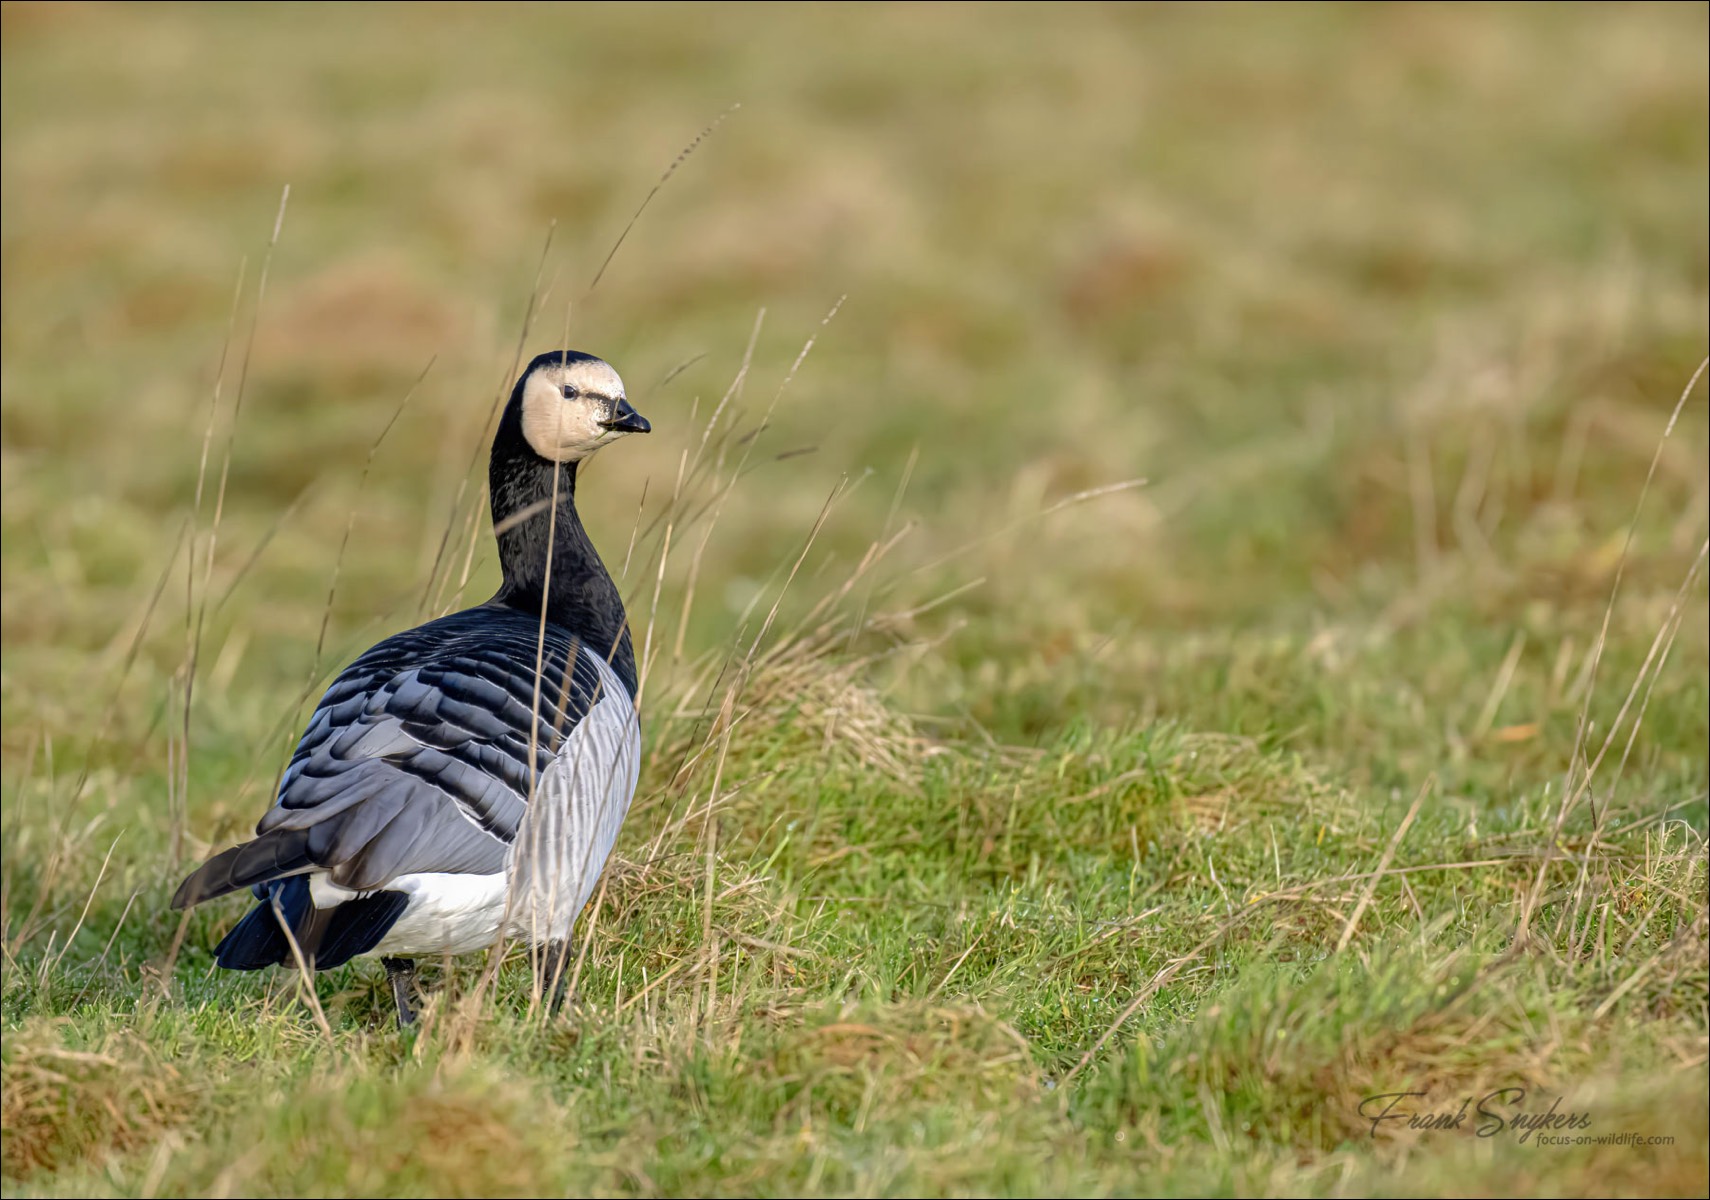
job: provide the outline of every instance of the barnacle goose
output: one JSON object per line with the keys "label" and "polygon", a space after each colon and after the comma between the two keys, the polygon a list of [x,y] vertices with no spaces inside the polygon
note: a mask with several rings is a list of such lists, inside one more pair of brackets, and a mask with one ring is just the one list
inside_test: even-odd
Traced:
{"label": "barnacle goose", "polygon": [[577,463],[628,433],[647,433],[651,425],[627,402],[620,377],[607,363],[583,353],[556,351],[536,356],[514,386],[492,444],[488,483],[504,583],[490,601],[389,637],[356,659],[331,685],[314,712],[254,839],[217,854],[183,881],[171,903],[178,910],[249,886],[259,902],[216,948],[219,966],[244,971],[303,960],[315,969],[331,969],[360,954],[382,956],[403,1025],[413,1020],[408,994],[415,956],[467,953],[493,945],[501,933],[543,948],[548,980],[560,975],[569,932],[607,860],[636,786],[640,756],[636,664],[622,599],[579,518],[574,502]]}

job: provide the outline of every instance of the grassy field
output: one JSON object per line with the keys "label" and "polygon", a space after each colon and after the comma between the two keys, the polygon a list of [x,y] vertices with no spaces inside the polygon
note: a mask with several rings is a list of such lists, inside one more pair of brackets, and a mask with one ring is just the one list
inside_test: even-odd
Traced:
{"label": "grassy field", "polygon": [[[4,6],[3,618],[5,1195],[1696,1194],[1707,1177],[1707,415],[1707,219],[1706,6],[236,7]],[[604,455],[579,494],[646,644],[644,778],[613,868],[582,926],[573,1011],[545,1020],[519,961],[441,965],[419,1030],[395,1033],[379,967],[364,961],[318,978],[215,973],[210,950],[244,906],[215,902],[181,920],[166,901],[190,863],[248,832],[328,675],[380,636],[491,592],[482,433],[517,356],[567,343],[611,359],[657,432]],[[1603,1143],[1556,1144],[1515,1117],[1553,1107]],[[636,207],[699,130],[718,122],[656,196],[590,290]],[[1372,1120],[1390,1114],[1469,1110],[1459,1131]]]}

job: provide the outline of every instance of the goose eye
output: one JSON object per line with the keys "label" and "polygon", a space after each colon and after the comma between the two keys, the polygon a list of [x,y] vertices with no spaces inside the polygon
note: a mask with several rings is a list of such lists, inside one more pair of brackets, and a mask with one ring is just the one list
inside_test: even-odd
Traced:
{"label": "goose eye", "polygon": [[571,384],[564,384],[561,389],[564,399],[575,399],[579,394],[577,387]]}

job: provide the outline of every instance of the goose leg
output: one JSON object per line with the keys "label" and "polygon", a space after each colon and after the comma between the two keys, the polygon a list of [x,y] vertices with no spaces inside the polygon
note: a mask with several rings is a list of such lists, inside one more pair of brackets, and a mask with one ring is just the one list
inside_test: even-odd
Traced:
{"label": "goose leg", "polygon": [[382,957],[381,961],[386,971],[397,1009],[397,1023],[400,1031],[414,1022],[416,1018],[410,1002],[410,992],[416,971],[414,959]]}
{"label": "goose leg", "polygon": [[555,1016],[562,1008],[566,995],[568,980],[569,944],[567,940],[555,940],[546,943],[539,960],[542,973],[540,977],[541,993],[546,1002],[547,1016]]}

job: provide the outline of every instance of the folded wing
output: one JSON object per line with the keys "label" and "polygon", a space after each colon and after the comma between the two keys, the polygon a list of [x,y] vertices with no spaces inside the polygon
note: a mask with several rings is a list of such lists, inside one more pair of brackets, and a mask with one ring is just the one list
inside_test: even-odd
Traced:
{"label": "folded wing", "polygon": [[458,613],[387,639],[362,656],[337,678],[317,707],[282,780],[276,804],[259,822],[255,839],[218,854],[185,880],[172,900],[175,908],[311,871],[325,871],[331,882],[356,892],[374,891],[400,875],[422,872],[490,874],[501,871],[525,821],[531,795],[592,709],[604,699],[634,708],[628,695],[610,696],[615,676],[562,630],[539,622],[513,609],[485,607]]}

